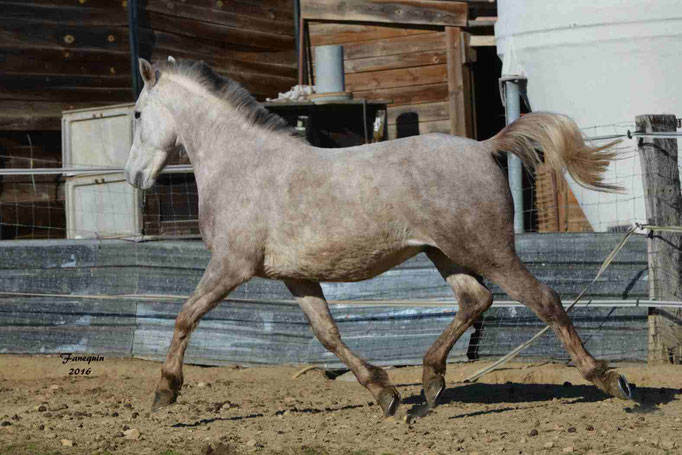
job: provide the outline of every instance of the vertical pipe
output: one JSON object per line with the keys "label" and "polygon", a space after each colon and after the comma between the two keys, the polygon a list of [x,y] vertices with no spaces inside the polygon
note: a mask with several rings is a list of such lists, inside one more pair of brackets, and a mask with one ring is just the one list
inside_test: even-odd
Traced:
{"label": "vertical pipe", "polygon": [[131,62],[131,71],[133,100],[137,99],[141,89],[138,67],[139,48],[138,43],[138,20],[137,16],[138,12],[138,7],[137,0],[127,0],[128,16],[129,42],[129,50]]}
{"label": "vertical pipe", "polygon": [[[515,233],[524,233],[524,217],[522,175],[522,162],[518,157],[508,152],[508,177],[514,205],[514,229]],[[508,125],[520,117],[520,99],[519,86],[517,81],[505,81],[506,117],[506,122]]]}

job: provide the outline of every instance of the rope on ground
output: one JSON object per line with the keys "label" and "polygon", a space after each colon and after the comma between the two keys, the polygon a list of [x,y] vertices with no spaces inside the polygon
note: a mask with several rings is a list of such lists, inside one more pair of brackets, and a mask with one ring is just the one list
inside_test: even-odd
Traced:
{"label": "rope on ground", "polygon": [[292,376],[292,379],[296,379],[307,372],[313,370],[325,370],[322,367],[314,365],[310,365],[305,367],[297,372]]}
{"label": "rope on ground", "polygon": [[[600,277],[612,262],[615,257],[622,249],[632,234],[641,229],[646,229],[651,231],[668,232],[682,232],[682,226],[657,226],[637,223],[626,233],[621,241],[612,251],[603,262],[598,272],[594,278],[580,293],[571,304],[566,308],[566,312],[570,312],[591,287]],[[536,334],[532,338],[518,346],[504,356],[488,366],[478,371],[464,379],[465,383],[477,381],[479,378],[511,360],[531,345],[549,330],[551,326],[546,326]]]}

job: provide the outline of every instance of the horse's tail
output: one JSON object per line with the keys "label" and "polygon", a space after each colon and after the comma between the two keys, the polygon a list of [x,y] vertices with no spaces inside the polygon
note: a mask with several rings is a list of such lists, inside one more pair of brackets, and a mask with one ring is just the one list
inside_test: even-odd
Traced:
{"label": "horse's tail", "polygon": [[574,180],[584,187],[601,191],[620,191],[621,187],[603,182],[603,174],[609,164],[618,154],[611,147],[621,141],[615,141],[600,147],[591,147],[585,144],[582,134],[575,122],[567,116],[551,113],[538,112],[526,114],[508,125],[496,135],[485,142],[494,153],[510,152],[519,157],[526,166],[534,168],[543,162],[536,148],[541,148],[544,156],[544,161],[555,171],[562,172],[567,171]]}

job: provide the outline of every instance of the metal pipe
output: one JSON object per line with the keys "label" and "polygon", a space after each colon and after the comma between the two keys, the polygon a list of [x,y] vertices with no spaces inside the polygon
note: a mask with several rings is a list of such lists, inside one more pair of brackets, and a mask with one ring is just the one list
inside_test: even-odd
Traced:
{"label": "metal pipe", "polygon": [[[107,167],[94,167],[86,169],[80,168],[12,168],[0,169],[0,176],[25,175],[56,175],[67,174],[76,175],[99,174],[112,174],[123,173],[123,168]],[[190,173],[194,171],[191,165],[168,165],[160,172],[165,173]]]}
{"label": "metal pipe", "polygon": [[[521,159],[511,153],[508,153],[508,177],[514,205],[514,233],[523,233],[525,229],[524,226],[524,218],[522,172],[522,164]],[[520,117],[520,97],[519,86],[517,82],[512,80],[506,80],[505,85],[506,113],[506,121],[507,125],[511,123]]]}
{"label": "metal pipe", "polygon": [[137,99],[141,90],[141,83],[138,68],[139,51],[138,40],[138,7],[137,0],[127,0],[128,16],[129,42],[129,49],[131,65],[132,90],[133,94],[133,99]]}

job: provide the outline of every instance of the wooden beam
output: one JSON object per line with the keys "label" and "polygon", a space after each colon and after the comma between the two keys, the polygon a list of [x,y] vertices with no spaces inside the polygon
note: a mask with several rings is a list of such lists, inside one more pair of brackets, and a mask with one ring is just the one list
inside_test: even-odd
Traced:
{"label": "wooden beam", "polygon": [[363,58],[402,54],[438,50],[443,50],[445,47],[445,38],[443,32],[432,32],[432,33],[409,36],[404,36],[368,41],[357,42],[344,44],[344,59],[349,60]]}
{"label": "wooden beam", "polygon": [[[643,138],[639,139],[638,147],[643,180],[646,214],[648,223],[659,226],[678,226],[682,224],[682,198],[678,162],[677,139]],[[649,245],[648,263],[649,267],[650,300],[682,300],[682,234],[676,233],[654,231],[648,241]],[[652,309],[649,319],[650,327],[650,340],[648,360],[651,363],[682,363],[682,310]],[[675,115],[641,115],[636,117],[637,131],[646,133],[657,132],[677,132],[677,121]]]}
{"label": "wooden beam", "polygon": [[354,73],[348,74],[345,79],[346,85],[346,90],[354,92],[357,91],[386,88],[399,87],[447,82],[447,70],[444,64],[439,65],[434,65],[376,71],[372,72]]}
{"label": "wooden beam", "polygon": [[445,31],[448,79],[448,98],[450,114],[450,131],[452,135],[466,136],[466,118],[465,109],[463,64],[464,60],[462,45],[462,33],[460,28],[456,27],[447,27]]}
{"label": "wooden beam", "polygon": [[301,10],[303,18],[311,20],[373,22],[454,26],[467,26],[468,8],[466,3],[440,0],[332,0],[301,0]]}
{"label": "wooden beam", "polygon": [[413,68],[446,63],[446,56],[445,49],[438,50],[408,53],[358,59],[346,60],[344,63],[345,74],[369,72],[401,68]]}
{"label": "wooden beam", "polygon": [[370,90],[353,92],[355,98],[378,99],[387,99],[392,101],[391,106],[398,105],[435,102],[448,100],[448,83],[438,83],[437,84],[417,85],[417,86]]}
{"label": "wooden beam", "polygon": [[429,33],[436,31],[442,27],[420,26],[413,26],[408,28],[403,25],[388,24],[374,25],[369,25],[350,23],[342,23],[340,24],[332,23],[312,22],[309,27],[313,46],[319,45],[334,44],[341,44],[359,41],[365,41]]}

